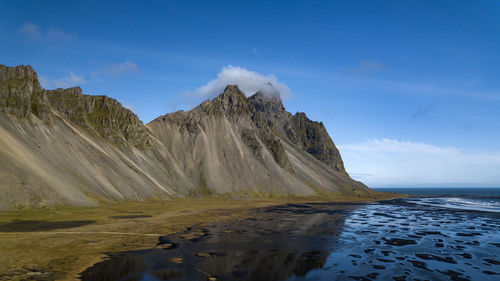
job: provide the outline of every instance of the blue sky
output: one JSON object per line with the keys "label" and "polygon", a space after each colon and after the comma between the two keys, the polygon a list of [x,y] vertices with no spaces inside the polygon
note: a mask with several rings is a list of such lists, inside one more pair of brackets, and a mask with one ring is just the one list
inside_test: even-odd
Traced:
{"label": "blue sky", "polygon": [[261,81],[269,80],[281,85],[286,93],[284,103],[289,112],[304,111],[312,120],[322,120],[342,153],[347,169],[353,176],[372,186],[406,185],[441,186],[500,186],[500,1],[126,1],[0,1],[0,63],[8,65],[28,64],[34,66],[45,88],[66,87],[80,85],[87,94],[105,94],[117,99],[138,114],[145,123],[163,114],[180,109],[188,109],[213,96],[221,83],[235,81],[249,84],[249,92]]}

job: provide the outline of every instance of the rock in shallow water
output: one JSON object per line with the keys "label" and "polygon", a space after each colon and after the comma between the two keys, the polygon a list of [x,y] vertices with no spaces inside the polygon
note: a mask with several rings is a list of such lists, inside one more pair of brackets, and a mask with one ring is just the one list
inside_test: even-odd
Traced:
{"label": "rock in shallow water", "polygon": [[415,240],[407,239],[395,238],[387,239],[383,238],[384,241],[385,239],[385,244],[395,246],[404,246],[409,245],[416,244],[416,242]]}

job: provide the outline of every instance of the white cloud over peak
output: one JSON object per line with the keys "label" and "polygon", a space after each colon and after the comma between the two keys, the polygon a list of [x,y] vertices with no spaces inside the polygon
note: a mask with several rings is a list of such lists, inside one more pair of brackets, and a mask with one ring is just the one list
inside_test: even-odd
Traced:
{"label": "white cloud over peak", "polygon": [[200,99],[206,99],[214,97],[223,92],[226,86],[230,84],[236,84],[247,96],[251,95],[260,90],[266,92],[270,91],[269,83],[279,92],[282,98],[286,98],[290,93],[288,86],[278,81],[276,76],[272,74],[265,75],[257,72],[248,70],[245,68],[237,66],[228,65],[228,66],[223,67],[220,73],[218,73],[217,78],[200,87],[193,92],[187,94]]}
{"label": "white cloud over peak", "polygon": [[420,185],[425,186],[498,186],[500,182],[500,152],[491,153],[485,152],[471,152],[453,147],[439,146],[415,142],[390,139],[375,139],[364,142],[344,145],[338,145],[347,169],[353,177],[371,186],[416,186]]}
{"label": "white cloud over peak", "polygon": [[68,75],[53,79],[48,78],[43,76],[39,76],[39,79],[42,87],[46,89],[61,88],[66,88],[78,86],[82,85],[86,83],[85,79],[83,75],[78,75],[70,71],[69,70]]}

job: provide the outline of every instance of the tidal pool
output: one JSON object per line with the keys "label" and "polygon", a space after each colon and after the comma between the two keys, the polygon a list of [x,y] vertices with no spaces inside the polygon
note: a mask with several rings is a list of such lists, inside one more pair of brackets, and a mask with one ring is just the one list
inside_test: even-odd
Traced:
{"label": "tidal pool", "polygon": [[109,259],[93,266],[81,274],[83,280],[485,280],[500,280],[500,212],[449,207],[440,200],[450,202],[449,198],[409,198],[363,204],[319,203],[291,204],[254,210],[252,218],[231,222],[216,222],[207,226],[195,226],[183,232],[160,237],[157,248],[147,250],[117,253],[111,253]]}

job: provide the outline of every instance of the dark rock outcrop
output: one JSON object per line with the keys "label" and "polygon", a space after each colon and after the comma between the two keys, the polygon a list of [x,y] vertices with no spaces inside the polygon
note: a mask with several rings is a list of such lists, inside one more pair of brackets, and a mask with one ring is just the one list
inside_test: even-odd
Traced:
{"label": "dark rock outcrop", "polygon": [[309,120],[305,113],[297,113],[293,115],[286,111],[278,94],[270,95],[265,95],[261,91],[248,98],[258,113],[254,118],[257,124],[267,123],[272,124],[292,143],[296,145],[330,167],[340,172],[345,172],[344,166],[339,152],[335,145],[328,134],[322,122],[317,122]]}
{"label": "dark rock outcrop", "polygon": [[311,121],[307,117],[305,113],[297,113],[290,118],[290,127],[287,128],[286,133],[288,138],[307,152],[330,167],[341,172],[346,172],[339,152],[328,134],[322,122]]}
{"label": "dark rock outcrop", "polygon": [[35,116],[41,120],[48,121],[54,113],[70,121],[75,125],[95,130],[100,136],[121,145],[125,140],[133,145],[145,145],[149,143],[148,130],[135,114],[125,108],[117,100],[104,96],[83,95],[80,86],[66,89],[46,90],[42,89],[35,72],[30,66],[18,66],[13,68],[0,65],[0,110],[14,116],[27,119]]}
{"label": "dark rock outcrop", "polygon": [[27,118],[31,112],[32,105],[32,101],[36,102],[44,102],[43,98],[41,94],[42,90],[36,74],[30,66],[7,67],[0,64],[0,110],[7,113],[20,117]]}

